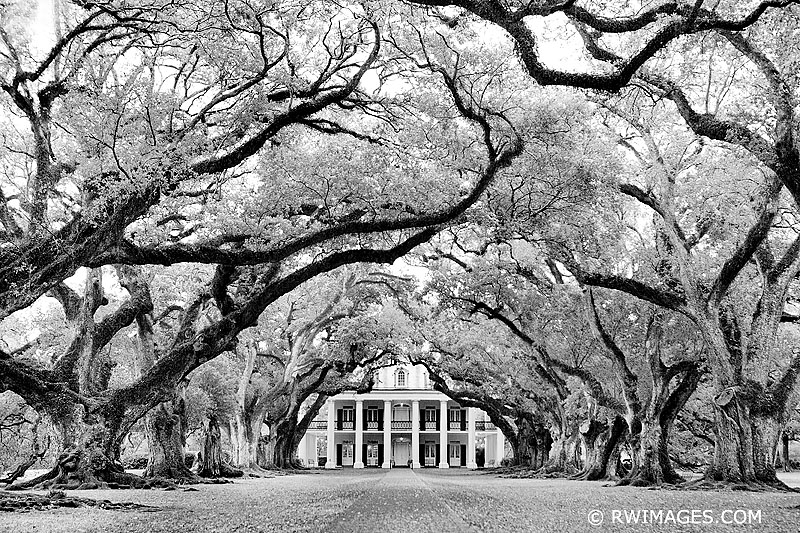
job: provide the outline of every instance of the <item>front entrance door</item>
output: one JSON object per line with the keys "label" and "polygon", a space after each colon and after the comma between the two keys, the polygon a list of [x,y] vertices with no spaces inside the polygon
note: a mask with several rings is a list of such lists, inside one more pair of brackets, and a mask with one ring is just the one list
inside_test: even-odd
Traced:
{"label": "front entrance door", "polygon": [[393,442],[393,453],[392,457],[394,462],[394,466],[403,467],[408,466],[408,461],[411,459],[410,442],[406,440],[401,441],[397,440]]}
{"label": "front entrance door", "polygon": [[459,443],[450,443],[448,446],[449,465],[452,467],[461,467],[461,447]]}
{"label": "front entrance door", "polygon": [[436,452],[437,444],[434,442],[426,442],[425,445],[424,462],[424,466],[429,467],[436,467]]}

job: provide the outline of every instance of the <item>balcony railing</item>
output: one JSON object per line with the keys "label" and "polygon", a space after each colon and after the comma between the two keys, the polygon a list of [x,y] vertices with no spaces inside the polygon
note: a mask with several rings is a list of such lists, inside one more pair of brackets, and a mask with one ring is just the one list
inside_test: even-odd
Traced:
{"label": "balcony railing", "polygon": [[312,420],[309,425],[308,429],[315,430],[326,430],[327,428],[327,420]]}
{"label": "balcony railing", "polygon": [[[412,421],[392,421],[391,425],[391,429],[395,431],[411,431],[413,426]],[[475,421],[475,427],[476,431],[493,431],[497,429],[493,422],[488,421]],[[384,431],[384,424],[379,421],[366,421],[364,424],[364,431]],[[439,431],[439,426],[438,421],[420,421],[420,430],[425,431]],[[467,428],[466,421],[448,421],[448,431],[465,431]],[[342,421],[336,420],[334,428],[338,430],[355,430],[355,421]],[[327,420],[312,420],[309,425],[308,430],[327,430]]]}

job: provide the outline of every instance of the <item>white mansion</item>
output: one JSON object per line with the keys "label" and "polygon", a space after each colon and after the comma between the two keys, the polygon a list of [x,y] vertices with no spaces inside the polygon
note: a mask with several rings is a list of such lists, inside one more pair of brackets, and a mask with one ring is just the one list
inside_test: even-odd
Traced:
{"label": "white mansion", "polygon": [[477,468],[476,447],[482,443],[485,466],[499,465],[505,454],[505,440],[501,431],[494,426],[484,412],[475,408],[464,408],[441,393],[433,390],[426,370],[423,366],[400,365],[380,369],[377,383],[371,392],[363,394],[348,392],[330,398],[317,419],[313,421],[299,445],[298,458],[307,466],[318,466],[318,440],[325,435],[327,452],[324,464],[326,468],[349,467],[357,468],[372,467],[389,468],[397,466],[446,468],[453,467]]}

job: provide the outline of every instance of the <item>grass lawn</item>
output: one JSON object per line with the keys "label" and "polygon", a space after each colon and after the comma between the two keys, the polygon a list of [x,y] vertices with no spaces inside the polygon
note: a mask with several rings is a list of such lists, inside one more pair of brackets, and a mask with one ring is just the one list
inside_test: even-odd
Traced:
{"label": "grass lawn", "polygon": [[[539,531],[551,533],[582,531],[732,531],[800,532],[800,494],[654,490],[626,487],[606,487],[603,483],[560,480],[504,479],[484,472],[395,469],[391,471],[373,470],[312,471],[308,473],[271,478],[239,480],[232,484],[199,486],[197,491],[126,490],[106,491],[70,491],[70,495],[140,503],[158,507],[153,511],[110,511],[88,508],[12,513],[0,516],[0,531],[29,532],[139,532],[350,531]],[[612,524],[614,510],[632,512],[661,509],[663,524]],[[747,514],[722,514],[724,510],[752,512],[746,524],[724,524],[720,521],[747,518]],[[603,513],[603,525],[590,526],[587,517],[592,509]],[[781,475],[788,484],[800,487],[800,473]],[[691,519],[691,510],[702,512]],[[697,522],[680,524],[678,520]],[[685,510],[681,518],[675,513]]]}

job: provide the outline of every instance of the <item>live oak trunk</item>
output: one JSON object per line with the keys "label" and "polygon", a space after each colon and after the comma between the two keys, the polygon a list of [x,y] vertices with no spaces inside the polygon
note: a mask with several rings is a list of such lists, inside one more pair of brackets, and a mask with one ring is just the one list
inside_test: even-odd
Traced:
{"label": "live oak trunk", "polygon": [[533,468],[540,469],[544,466],[549,459],[550,453],[553,443],[552,437],[548,429],[540,424],[537,427],[537,452],[533,462]]}
{"label": "live oak trunk", "polygon": [[782,459],[783,471],[787,472],[791,471],[791,462],[789,452],[789,436],[785,432],[782,436],[782,454],[781,452]]}
{"label": "live oak trunk", "polygon": [[549,458],[541,469],[541,474],[570,476],[577,473],[580,469],[579,459],[577,449],[579,436],[576,428],[569,429],[565,428],[561,428],[557,437],[552,443],[549,452]]}
{"label": "live oak trunk", "polygon": [[146,417],[145,426],[150,454],[144,477],[149,478],[155,477],[175,479],[185,482],[197,482],[197,476],[185,465],[185,441],[184,402],[181,393],[177,392],[173,400],[164,402],[155,407]]}
{"label": "live oak trunk", "polygon": [[526,467],[533,468],[536,455],[537,455],[537,447],[538,441],[533,424],[528,420],[524,418],[517,419],[517,432],[513,439],[510,440],[514,456],[514,464]]}
{"label": "live oak trunk", "polygon": [[231,436],[233,443],[233,465],[240,469],[251,470],[259,470],[263,465],[263,461],[259,461],[258,454],[258,448],[265,411],[264,409],[257,409],[253,412],[249,413],[238,411],[234,419],[231,424]]}
{"label": "live oak trunk", "polygon": [[763,487],[786,489],[785,485],[777,479],[774,463],[778,442],[784,426],[784,415],[789,394],[779,402],[775,402],[759,383],[737,375],[720,363],[719,352],[721,348],[717,346],[716,363],[720,368],[714,377],[716,394],[713,401],[715,446],[713,459],[705,475],[705,481],[747,486],[756,488]]}
{"label": "live oak trunk", "polygon": [[13,485],[9,489],[35,489],[39,490],[54,489],[79,490],[101,488],[146,488],[165,485],[164,480],[146,480],[138,476],[126,473],[120,464],[114,460],[119,442],[117,432],[112,429],[113,425],[108,424],[105,418],[94,416],[91,422],[83,420],[76,422],[71,434],[80,435],[76,442],[60,455],[55,466],[48,472],[31,480]]}
{"label": "live oak trunk", "polygon": [[[186,383],[182,382],[170,391],[170,396],[153,408],[145,417],[144,422],[150,456],[144,474],[145,478],[169,478],[184,483],[195,483],[199,478],[185,465],[185,447],[186,425],[185,396]],[[140,375],[152,368],[156,361],[155,339],[151,313],[140,312],[136,317],[137,333],[137,359]],[[118,271],[122,279],[139,282],[145,287],[140,270],[129,267],[120,267]]]}
{"label": "live oak trunk", "polygon": [[633,468],[625,480],[635,486],[670,484],[680,483],[684,480],[675,470],[669,455],[669,436],[677,416],[696,389],[702,375],[698,368],[691,365],[681,378],[677,386],[667,397],[666,402],[657,402],[654,398],[648,407],[642,420],[642,427],[637,447],[634,451],[636,458]]}
{"label": "live oak trunk", "polygon": [[[719,308],[712,309],[698,323],[709,347],[709,362],[714,380],[715,395],[713,400],[715,448],[713,461],[706,472],[705,481],[711,483],[734,484],[756,489],[768,488],[785,490],[789,488],[776,477],[775,461],[779,439],[788,418],[788,413],[797,400],[797,386],[800,375],[800,355],[793,353],[788,366],[781,369],[776,368],[775,352],[779,352],[778,331],[786,300],[788,288],[800,271],[800,239],[796,239],[781,261],[782,267],[769,270],[769,262],[762,262],[760,254],[755,254],[762,274],[761,294],[752,316],[746,343],[742,342],[741,328],[735,314]],[[765,240],[762,247],[770,246]]]}
{"label": "live oak trunk", "polygon": [[609,422],[603,422],[593,419],[586,422],[581,428],[581,432],[586,449],[586,461],[583,471],[572,478],[590,481],[605,479],[616,479],[619,454],[618,447],[627,427],[623,417],[617,416]]}
{"label": "live oak trunk", "polygon": [[269,455],[268,437],[264,436],[259,436],[258,443],[256,449],[256,460],[257,464],[261,467],[266,467],[269,462],[270,453]]}
{"label": "live oak trunk", "polygon": [[542,424],[536,422],[529,417],[519,415],[516,419],[516,433],[508,438],[509,443],[513,451],[513,464],[519,466],[532,469],[538,469],[542,467],[550,453],[552,442],[548,431],[544,428]]}
{"label": "live oak trunk", "polygon": [[123,421],[125,406],[108,394],[110,374],[113,363],[104,347],[118,329],[131,323],[136,315],[142,319],[141,327],[148,328],[151,340],[152,325],[147,317],[152,308],[148,291],[142,290],[140,278],[132,271],[120,277],[120,283],[132,295],[137,295],[136,302],[119,308],[98,324],[94,323],[94,315],[101,306],[107,303],[103,296],[101,268],[88,271],[79,317],[75,322],[75,336],[66,351],[55,363],[53,372],[76,390],[78,394],[48,391],[32,397],[37,401],[30,404],[43,410],[53,421],[62,440],[62,453],[53,469],[39,477],[17,485],[20,488],[52,488],[145,487],[164,484],[163,480],[147,480],[125,472],[119,462],[119,448],[123,437],[134,420]]}
{"label": "live oak trunk", "polygon": [[222,436],[218,420],[213,414],[206,419],[203,432],[203,447],[202,451],[198,453],[193,468],[199,476],[209,478],[232,477],[241,477],[243,472],[230,466],[225,462],[222,447]]}
{"label": "live oak trunk", "polygon": [[[310,423],[316,416],[327,398],[329,393],[333,395],[344,390],[329,391],[325,393],[318,392],[330,370],[330,366],[320,368],[317,372],[308,375],[306,380],[295,379],[278,394],[272,396],[273,404],[269,410],[271,413],[268,418],[270,429],[269,436],[266,440],[266,456],[267,466],[273,468],[305,468],[298,459],[297,452],[299,444],[307,430]],[[315,393],[317,397],[307,405],[306,401]],[[307,408],[301,417],[301,413],[305,404]],[[352,368],[347,371],[352,372]]]}
{"label": "live oak trunk", "polygon": [[283,417],[270,425],[270,433],[266,440],[266,458],[267,462],[266,467],[271,468],[288,469],[297,468],[301,466],[297,460],[297,446],[300,440],[297,436],[297,424],[296,415]]}
{"label": "live oak trunk", "polygon": [[632,469],[620,483],[641,486],[681,483],[684,479],[675,472],[669,454],[669,434],[679,413],[694,393],[704,373],[699,364],[692,361],[686,361],[666,366],[661,359],[660,341],[662,333],[660,316],[655,316],[648,327],[646,350],[650,371],[651,395],[639,418],[638,430],[632,443]]}
{"label": "live oak trunk", "polygon": [[785,423],[774,416],[764,415],[753,415],[752,420],[752,433],[754,437],[754,467],[757,478],[762,482],[772,485],[781,485],[782,483],[777,477],[775,466],[778,455],[778,447]]}
{"label": "live oak trunk", "polygon": [[283,434],[277,436],[272,447],[273,463],[275,467],[286,469],[287,468],[295,468],[299,466],[296,457],[296,451],[297,447],[291,434]]}
{"label": "live oak trunk", "polygon": [[264,393],[250,389],[251,380],[254,374],[255,360],[257,353],[256,345],[252,342],[247,342],[241,347],[237,347],[237,352],[244,354],[245,366],[239,378],[239,383],[236,393],[236,409],[234,417],[230,422],[230,430],[233,449],[233,465],[241,469],[255,471],[261,470],[258,455],[258,444],[268,405],[268,399]]}
{"label": "live oak trunk", "polygon": [[635,486],[658,485],[665,483],[676,483],[683,480],[675,471],[669,457],[667,428],[663,428],[657,421],[644,421],[638,440],[638,450],[635,450],[636,458],[634,465],[629,475],[630,484]]}

